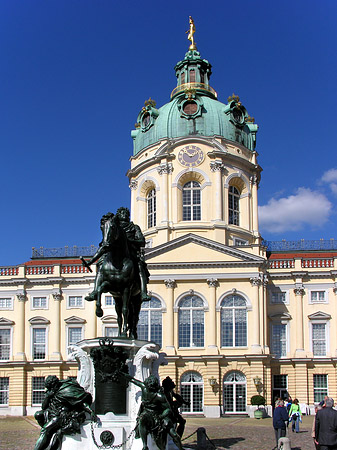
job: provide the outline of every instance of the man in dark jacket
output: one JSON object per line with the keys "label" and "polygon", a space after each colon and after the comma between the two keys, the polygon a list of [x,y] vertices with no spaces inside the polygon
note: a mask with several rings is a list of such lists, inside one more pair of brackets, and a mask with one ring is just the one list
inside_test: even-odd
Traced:
{"label": "man in dark jacket", "polygon": [[276,449],[278,446],[278,442],[280,438],[281,437],[285,437],[286,435],[286,425],[288,421],[288,414],[286,409],[284,406],[284,401],[282,400],[278,400],[275,406],[276,406],[274,411],[273,418],[273,425],[275,433],[276,443]]}
{"label": "man in dark jacket", "polygon": [[316,443],[320,444],[320,450],[337,450],[337,411],[333,409],[334,402],[332,398],[328,398],[325,402],[325,407],[317,412],[315,422],[315,437]]}

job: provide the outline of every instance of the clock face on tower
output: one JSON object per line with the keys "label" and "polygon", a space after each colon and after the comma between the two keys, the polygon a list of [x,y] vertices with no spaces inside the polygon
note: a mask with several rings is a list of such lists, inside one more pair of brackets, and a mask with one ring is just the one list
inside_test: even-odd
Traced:
{"label": "clock face on tower", "polygon": [[178,158],[179,162],[184,166],[189,167],[195,167],[202,163],[203,159],[204,159],[204,155],[201,149],[198,147],[194,145],[189,145],[184,147],[179,151]]}

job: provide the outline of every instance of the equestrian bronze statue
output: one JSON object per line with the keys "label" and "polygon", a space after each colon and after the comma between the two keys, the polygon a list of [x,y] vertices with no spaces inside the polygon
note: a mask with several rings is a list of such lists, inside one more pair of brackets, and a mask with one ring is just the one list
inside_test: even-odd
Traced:
{"label": "equestrian bronze statue", "polygon": [[109,292],[114,297],[119,333],[119,337],[137,338],[137,327],[141,305],[143,301],[151,300],[147,293],[147,284],[149,280],[149,275],[142,251],[145,245],[145,239],[139,226],[130,221],[130,213],[128,208],[120,207],[115,215],[109,212],[101,218],[101,227],[103,238],[95,255],[87,262],[80,258],[87,268],[97,261],[97,271],[95,280],[94,289],[85,299],[89,301],[96,301],[96,315],[102,318],[101,294]]}

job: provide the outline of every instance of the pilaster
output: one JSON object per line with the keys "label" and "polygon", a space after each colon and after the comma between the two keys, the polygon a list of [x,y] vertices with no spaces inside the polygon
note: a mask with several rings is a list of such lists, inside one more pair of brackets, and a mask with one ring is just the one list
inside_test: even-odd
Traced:
{"label": "pilaster", "polygon": [[176,286],[175,280],[171,279],[163,280],[168,291],[167,300],[167,318],[163,321],[165,321],[165,333],[166,337],[165,342],[166,340],[165,350],[168,355],[174,355],[176,346],[175,345],[175,335],[174,331],[175,327],[174,325],[175,320],[174,315],[174,289]]}

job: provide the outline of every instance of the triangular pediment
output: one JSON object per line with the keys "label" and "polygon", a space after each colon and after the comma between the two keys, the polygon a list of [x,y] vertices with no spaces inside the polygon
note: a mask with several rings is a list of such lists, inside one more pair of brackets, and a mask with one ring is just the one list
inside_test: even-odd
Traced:
{"label": "triangular pediment", "polygon": [[145,259],[150,266],[153,264],[186,264],[190,266],[195,266],[199,264],[204,265],[210,263],[213,265],[226,266],[240,265],[241,266],[254,266],[264,264],[265,260],[264,258],[254,255],[246,251],[222,244],[204,237],[190,233],[153,248],[146,249]]}
{"label": "triangular pediment", "polygon": [[86,320],[83,319],[76,316],[72,316],[70,317],[65,319],[65,323],[70,324],[82,324],[86,323]]}
{"label": "triangular pediment", "polygon": [[309,320],[329,320],[331,319],[331,315],[328,314],[321,311],[318,311],[310,315],[308,315]]}
{"label": "triangular pediment", "polygon": [[1,317],[0,320],[0,326],[11,326],[15,324],[16,323],[12,321],[3,317]]}

